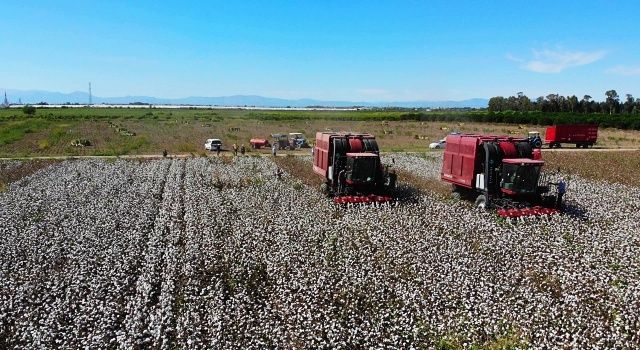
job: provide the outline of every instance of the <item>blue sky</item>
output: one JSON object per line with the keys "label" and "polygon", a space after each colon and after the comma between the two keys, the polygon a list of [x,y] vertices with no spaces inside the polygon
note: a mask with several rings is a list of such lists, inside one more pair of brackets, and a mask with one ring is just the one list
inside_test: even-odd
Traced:
{"label": "blue sky", "polygon": [[554,93],[584,95],[602,99],[605,90],[616,89],[620,95],[631,93],[640,98],[640,28],[637,24],[638,3],[633,1],[374,1],[145,1],[15,1],[3,3],[0,25],[0,88],[35,89],[66,92],[85,90],[90,80],[96,96],[149,95],[159,97],[211,96],[254,94],[273,97],[379,101],[436,100],[514,95],[520,90],[531,97]]}

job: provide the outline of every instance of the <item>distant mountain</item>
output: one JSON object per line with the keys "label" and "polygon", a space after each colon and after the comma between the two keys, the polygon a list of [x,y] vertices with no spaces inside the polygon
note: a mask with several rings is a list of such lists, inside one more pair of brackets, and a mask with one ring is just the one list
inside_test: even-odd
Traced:
{"label": "distant mountain", "polygon": [[[232,95],[234,96],[210,97],[160,98],[145,96],[104,97],[93,96],[92,100],[94,104],[127,104],[137,102],[152,104],[185,105],[247,106],[268,107],[302,107],[313,106],[336,107],[350,107],[354,106],[371,107],[431,108],[486,108],[489,100],[482,98],[476,98],[458,101],[400,101],[378,102],[356,101],[334,101],[310,99],[287,99],[275,98],[252,95]],[[51,104],[77,103],[87,104],[89,100],[88,92],[77,92],[67,93],[33,90],[28,91],[7,89],[7,95],[10,103],[16,103],[20,100],[25,104],[33,104],[44,102]],[[0,89],[0,93],[5,90]]]}

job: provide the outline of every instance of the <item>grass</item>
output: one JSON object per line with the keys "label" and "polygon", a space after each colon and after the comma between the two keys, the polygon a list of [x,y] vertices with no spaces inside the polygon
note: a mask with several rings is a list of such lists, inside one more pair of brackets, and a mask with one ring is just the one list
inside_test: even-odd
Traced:
{"label": "grass", "polygon": [[38,119],[25,119],[16,121],[0,122],[0,145],[6,145],[21,140],[28,134],[36,132],[45,128],[50,124],[46,121]]}
{"label": "grass", "polygon": [[[35,117],[29,118],[20,111],[12,109],[0,109],[0,146],[0,157],[33,156],[113,154],[159,154],[166,148],[171,154],[182,153],[186,154],[201,152],[205,139],[217,137],[223,139],[224,149],[229,149],[232,143],[248,145],[249,139],[254,137],[269,138],[269,134],[281,132],[303,132],[312,143],[316,132],[328,130],[341,131],[359,131],[375,134],[382,152],[425,151],[429,143],[441,139],[451,131],[497,133],[509,133],[514,136],[524,136],[529,129],[541,129],[536,126],[527,125],[486,123],[456,120],[475,113],[450,111],[419,112],[432,119],[426,120],[405,120],[406,111],[383,110],[347,111],[274,111],[218,109],[100,108],[65,108],[61,109],[38,109]],[[640,131],[625,131],[613,129],[601,129],[599,145],[613,147],[639,147]],[[121,146],[116,143],[128,143],[109,123],[136,134],[131,138],[144,137],[146,141]],[[92,146],[83,149],[66,147],[71,140],[79,138],[91,140]],[[266,154],[270,150],[261,150]],[[441,120],[430,120],[437,117]]]}

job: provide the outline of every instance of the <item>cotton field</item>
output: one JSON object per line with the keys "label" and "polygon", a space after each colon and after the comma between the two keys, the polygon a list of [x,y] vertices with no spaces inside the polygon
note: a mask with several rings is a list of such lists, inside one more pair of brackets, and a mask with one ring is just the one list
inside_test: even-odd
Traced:
{"label": "cotton field", "polygon": [[[159,348],[461,348],[482,347],[606,349],[640,347],[640,189],[573,177],[566,198],[567,214],[506,220],[467,205],[424,192],[391,204],[338,207],[293,174],[276,175],[277,165],[266,156],[144,160],[78,160],[56,163],[11,184],[0,195],[0,348]],[[394,166],[422,177],[438,177],[439,159],[395,154]],[[411,186],[399,179],[401,189]]]}

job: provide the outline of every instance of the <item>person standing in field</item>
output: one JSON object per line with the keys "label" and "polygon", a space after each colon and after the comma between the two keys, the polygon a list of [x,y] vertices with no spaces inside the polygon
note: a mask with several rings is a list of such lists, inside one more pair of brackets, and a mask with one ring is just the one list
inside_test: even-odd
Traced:
{"label": "person standing in field", "polygon": [[245,153],[246,149],[245,150],[245,146],[246,145],[242,144],[240,149],[241,155],[243,155],[244,157]]}
{"label": "person standing in field", "polygon": [[236,142],[235,144],[234,142],[233,147],[234,156],[237,156],[238,148]]}
{"label": "person standing in field", "polygon": [[218,157],[220,156],[221,148],[219,145],[216,150],[217,155]]}
{"label": "person standing in field", "polygon": [[276,146],[274,143],[271,148],[272,148],[272,154],[275,158],[277,151]]}
{"label": "person standing in field", "polygon": [[564,195],[566,191],[566,183],[564,179],[565,178],[561,178],[557,185],[557,195],[556,208],[561,210],[562,206],[562,200]]}

